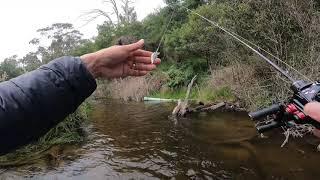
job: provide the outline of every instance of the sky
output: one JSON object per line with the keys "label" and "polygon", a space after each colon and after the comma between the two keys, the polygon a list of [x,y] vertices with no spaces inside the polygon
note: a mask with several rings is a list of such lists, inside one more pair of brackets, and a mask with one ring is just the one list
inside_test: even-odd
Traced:
{"label": "sky", "polygon": [[[104,21],[101,18],[85,26],[85,19],[82,15],[93,9],[99,9],[108,10],[108,6],[101,2],[104,0],[0,0],[0,20],[1,24],[0,35],[0,61],[7,57],[14,55],[21,57],[32,50],[32,46],[28,44],[30,40],[37,36],[36,30],[42,28],[49,26],[54,23],[72,23],[82,34],[83,32],[85,38],[89,38],[93,37],[97,34],[96,27]],[[133,0],[134,4],[139,20],[142,20],[146,16],[157,8],[165,6],[163,0]],[[120,0],[115,1],[120,2]]]}

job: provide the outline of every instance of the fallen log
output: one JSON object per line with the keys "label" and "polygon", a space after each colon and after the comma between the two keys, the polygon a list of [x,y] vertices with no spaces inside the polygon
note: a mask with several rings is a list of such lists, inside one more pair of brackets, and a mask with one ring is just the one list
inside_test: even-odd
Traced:
{"label": "fallen log", "polygon": [[212,104],[200,105],[196,107],[191,109],[188,111],[189,113],[202,112],[211,112],[221,109],[225,108],[226,104],[225,102],[221,102],[217,104]]}
{"label": "fallen log", "polygon": [[201,111],[213,111],[217,110],[226,106],[226,103],[222,102],[217,104],[216,104],[206,108],[201,109]]}
{"label": "fallen log", "polygon": [[195,76],[191,81],[188,86],[188,88],[185,99],[182,101],[183,100],[179,99],[177,105],[174,109],[172,113],[173,116],[178,117],[182,117],[187,116],[185,115],[189,113],[204,112],[211,112],[219,110],[228,111],[246,111],[246,109],[242,108],[241,108],[239,103],[228,103],[224,102],[216,103],[205,104],[201,102],[200,102],[198,106],[194,108],[190,108],[189,101],[189,97],[192,87],[197,76]]}

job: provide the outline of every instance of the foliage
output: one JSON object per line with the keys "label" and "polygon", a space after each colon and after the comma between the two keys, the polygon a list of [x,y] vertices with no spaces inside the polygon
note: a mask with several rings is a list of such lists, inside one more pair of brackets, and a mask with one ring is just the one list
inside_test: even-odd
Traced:
{"label": "foliage", "polygon": [[[287,87],[266,63],[260,63],[258,67],[254,62],[262,62],[250,51],[231,38],[227,34],[200,18],[196,15],[187,11],[182,6],[187,7],[249,40],[253,43],[281,58],[286,62],[310,77],[315,77],[319,76],[320,69],[316,67],[318,57],[316,53],[319,45],[319,29],[317,25],[320,21],[318,10],[319,4],[315,1],[279,1],[275,0],[267,1],[262,0],[258,1],[242,0],[229,1],[225,0],[204,1],[194,0],[166,0],[168,6],[158,10],[144,19],[138,26],[124,25],[120,28],[107,25],[101,26],[95,42],[99,47],[112,45],[117,38],[123,35],[128,35],[146,39],[146,48],[152,50],[156,49],[164,28],[173,12],[173,20],[165,37],[164,43],[160,50],[163,64],[159,71],[167,76],[166,87],[170,88],[175,93],[177,89],[184,88],[190,79],[196,74],[200,75],[200,81],[205,81],[209,69],[215,71],[239,64],[248,65],[254,72],[250,74],[255,77],[254,83],[258,87],[256,91],[250,89],[249,85],[237,84],[237,89],[243,89],[243,92],[234,91],[234,84],[227,84],[234,94],[239,95],[246,104],[251,107],[264,105],[271,102],[271,99],[281,100],[288,95]],[[303,78],[279,61],[275,60],[278,65],[290,71],[291,75],[298,79]],[[238,74],[239,78],[249,82],[253,80],[248,76],[242,77]],[[245,91],[253,91],[245,95]]]}
{"label": "foliage", "polygon": [[205,59],[197,58],[189,58],[184,61],[177,64],[174,64],[169,67],[166,73],[168,77],[167,85],[171,88],[179,88],[183,86],[186,86],[191,79],[196,75],[200,75],[200,77],[204,76],[206,73],[208,68]]}
{"label": "foliage", "polygon": [[30,71],[37,69],[42,63],[40,59],[38,58],[37,53],[34,52],[30,52],[24,56],[20,61],[24,66],[25,70],[29,72]]}
{"label": "foliage", "polygon": [[[33,55],[34,56],[39,57],[41,58],[41,62],[45,64],[52,60],[62,56],[70,55],[75,49],[85,42],[86,41],[82,40],[82,35],[79,31],[74,29],[73,25],[69,23],[56,23],[48,27],[37,30],[38,34],[39,32],[41,37],[33,39],[30,43],[34,45],[38,45],[37,50]],[[42,46],[41,42],[47,42],[50,41],[49,46],[43,45]],[[30,61],[26,61],[22,60],[21,62],[28,62]]]}
{"label": "foliage", "polygon": [[2,63],[1,61],[0,68],[0,73],[1,75],[6,74],[6,78],[5,80],[13,78],[22,74],[23,72],[22,68],[19,67],[18,64],[17,56],[13,56],[8,58],[6,58]]}
{"label": "foliage", "polygon": [[96,49],[91,41],[82,39],[82,35],[79,31],[74,29],[73,25],[69,23],[55,23],[48,27],[42,28],[37,31],[41,36],[31,39],[30,44],[37,46],[37,51],[27,53],[24,57],[20,59],[15,55],[7,58],[2,61],[0,65],[0,74],[6,74],[6,80],[16,77],[22,74],[36,69],[43,64],[45,64],[54,59],[62,56],[69,55],[81,55],[84,53],[91,52]]}

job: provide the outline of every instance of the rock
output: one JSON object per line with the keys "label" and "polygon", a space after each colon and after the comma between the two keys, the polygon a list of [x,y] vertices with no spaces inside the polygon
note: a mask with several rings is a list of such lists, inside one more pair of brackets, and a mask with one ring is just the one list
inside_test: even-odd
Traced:
{"label": "rock", "polygon": [[203,102],[199,101],[198,104],[199,105],[205,105]]}

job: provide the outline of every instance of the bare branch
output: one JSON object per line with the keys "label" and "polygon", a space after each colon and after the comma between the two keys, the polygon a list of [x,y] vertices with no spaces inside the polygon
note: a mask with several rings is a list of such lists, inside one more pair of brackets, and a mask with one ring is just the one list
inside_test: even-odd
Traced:
{"label": "bare branch", "polygon": [[120,13],[118,7],[118,6],[115,0],[104,0],[103,2],[107,3],[112,5],[115,16],[116,14],[117,19],[117,23],[121,22],[120,21]]}
{"label": "bare branch", "polygon": [[98,9],[94,9],[80,16],[85,17],[86,17],[85,21],[86,23],[81,27],[85,26],[90,23],[96,19],[100,17],[104,17],[105,18],[112,24],[114,24],[110,15],[106,12],[102,10]]}

